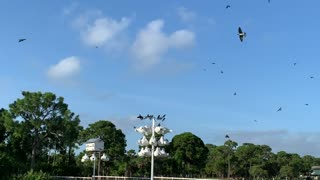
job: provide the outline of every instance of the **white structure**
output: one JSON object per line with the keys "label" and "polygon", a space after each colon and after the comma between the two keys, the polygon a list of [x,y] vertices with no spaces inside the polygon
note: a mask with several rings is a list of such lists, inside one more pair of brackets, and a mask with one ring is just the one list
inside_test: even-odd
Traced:
{"label": "white structure", "polygon": [[[93,162],[93,177],[92,175],[93,180],[95,179],[95,163],[97,158],[95,154],[97,151],[100,157],[100,153],[104,150],[104,142],[99,138],[92,138],[94,139],[89,139],[86,143],[86,151],[93,154],[91,155],[90,159],[89,156],[86,154],[82,157],[81,162],[84,162],[89,160]],[[99,158],[103,161],[109,161],[109,158],[104,152],[103,155]],[[98,172],[99,174],[99,169]]]}
{"label": "white structure", "polygon": [[[146,126],[142,126],[138,128],[135,129],[135,131],[140,133],[144,136],[138,141],[138,145],[142,147],[140,151],[138,153],[139,156],[144,157],[150,157],[151,155],[151,180],[153,180],[154,176],[154,157],[167,157],[169,154],[165,152],[164,147],[164,146],[169,144],[169,141],[163,137],[166,134],[171,132],[173,131],[161,126],[155,126],[155,121],[158,120],[164,120],[165,115],[161,117],[156,118],[152,115],[147,115],[144,119],[148,118],[148,119],[152,120],[152,126],[150,127]],[[147,137],[151,137],[148,141]],[[149,147],[147,146],[151,146],[151,150]],[[159,137],[160,135],[160,138],[156,138]]]}

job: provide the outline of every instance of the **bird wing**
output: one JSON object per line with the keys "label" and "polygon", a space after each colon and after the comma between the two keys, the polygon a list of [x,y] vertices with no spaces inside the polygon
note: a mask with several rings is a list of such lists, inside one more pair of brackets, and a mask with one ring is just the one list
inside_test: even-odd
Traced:
{"label": "bird wing", "polygon": [[242,32],[242,30],[240,26],[238,29],[239,34],[243,33]]}

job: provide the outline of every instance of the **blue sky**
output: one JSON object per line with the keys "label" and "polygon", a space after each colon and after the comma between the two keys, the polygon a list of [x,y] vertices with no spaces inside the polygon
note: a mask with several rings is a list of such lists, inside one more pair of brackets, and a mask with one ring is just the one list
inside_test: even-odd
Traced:
{"label": "blue sky", "polygon": [[[100,119],[110,120],[126,134],[128,149],[138,149],[137,140],[141,137],[132,127],[147,124],[134,118],[139,114],[166,114],[167,118],[163,125],[173,130],[168,139],[183,132],[191,132],[200,137],[204,142],[219,145],[223,144],[225,133],[239,143],[247,142],[270,145],[275,153],[282,150],[303,155],[308,154],[320,157],[319,132],[319,113],[320,103],[318,94],[320,86],[318,31],[320,33],[320,26],[317,20],[320,15],[318,9],[320,2],[312,0],[307,3],[300,1],[272,1],[263,0],[255,1],[247,0],[195,1],[121,1],[110,0],[106,1],[30,1],[26,2],[5,0],[0,3],[1,37],[0,48],[0,107],[7,108],[9,104],[21,96],[21,90],[51,92],[59,96],[63,96],[70,109],[81,117],[83,127]],[[248,34],[241,44],[237,34],[239,25]],[[25,42],[17,43],[19,38],[27,38]],[[282,107],[282,111],[277,112],[278,107]],[[227,4],[232,8],[226,9]]]}

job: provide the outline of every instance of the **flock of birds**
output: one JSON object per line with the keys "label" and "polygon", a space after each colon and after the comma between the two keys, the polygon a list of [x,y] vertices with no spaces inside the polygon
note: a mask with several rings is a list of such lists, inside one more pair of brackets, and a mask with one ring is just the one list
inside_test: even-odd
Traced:
{"label": "flock of birds", "polygon": [[[240,27],[238,27],[238,32],[237,34],[240,40],[240,42],[243,42],[245,38],[247,35],[247,33]],[[282,107],[280,107],[275,111],[278,112],[279,112],[283,110]],[[231,8],[231,5],[227,4],[225,8],[227,9]],[[225,136],[226,139],[230,139],[230,137],[227,133]],[[295,62],[294,61],[293,66],[295,66],[298,64]],[[225,72],[222,70],[221,69],[220,74],[222,74]],[[311,76],[308,78],[313,79],[314,79],[314,76]],[[234,92],[233,95],[236,96],[237,94],[237,92]],[[306,106],[309,106],[309,104],[307,103],[303,104]],[[203,68],[203,71],[207,71],[207,69],[205,68]],[[214,65],[217,63],[213,62],[212,61],[212,65]],[[253,121],[256,123],[259,121],[255,120]],[[268,3],[272,2],[270,1],[272,0],[268,0]]]}

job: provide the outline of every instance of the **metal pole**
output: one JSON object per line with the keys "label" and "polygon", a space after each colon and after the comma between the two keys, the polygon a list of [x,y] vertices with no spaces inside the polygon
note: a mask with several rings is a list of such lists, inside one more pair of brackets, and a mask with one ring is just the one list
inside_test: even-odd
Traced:
{"label": "metal pole", "polygon": [[93,164],[93,174],[92,179],[95,180],[95,163],[96,159],[95,157]]}
{"label": "metal pole", "polygon": [[[151,178],[149,179],[153,180],[154,178],[154,146],[152,143],[151,161]],[[156,138],[155,137],[155,130],[154,132],[155,128],[155,118],[152,118],[152,137]]]}

